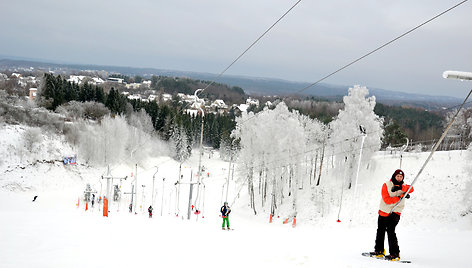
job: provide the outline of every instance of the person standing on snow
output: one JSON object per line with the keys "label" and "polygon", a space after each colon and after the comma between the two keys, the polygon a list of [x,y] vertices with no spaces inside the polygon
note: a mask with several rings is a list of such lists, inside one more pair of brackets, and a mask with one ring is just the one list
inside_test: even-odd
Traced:
{"label": "person standing on snow", "polygon": [[224,202],[224,204],[221,208],[220,211],[222,214],[223,221],[222,228],[224,231],[225,229],[225,223],[228,230],[230,230],[229,217],[229,215],[231,211],[230,207],[228,206],[228,202]]}
{"label": "person standing on snow", "polygon": [[[404,172],[398,168],[393,174],[390,180],[383,184],[381,192],[381,197],[378,221],[378,226],[376,236],[374,252],[370,253],[376,257],[384,257],[389,260],[394,261],[400,260],[400,252],[397,237],[395,231],[395,229],[400,219],[401,213],[405,205],[405,199],[402,200],[401,203],[396,206],[399,201],[411,186],[404,184]],[[389,251],[390,255],[385,256],[384,242],[385,238],[385,231],[388,236]],[[411,187],[410,193],[414,191],[414,187]],[[409,193],[405,198],[410,198]],[[391,210],[395,207],[395,210]]]}
{"label": "person standing on snow", "polygon": [[153,209],[151,205],[150,205],[148,209],[149,214],[149,218],[152,218],[152,213]]}

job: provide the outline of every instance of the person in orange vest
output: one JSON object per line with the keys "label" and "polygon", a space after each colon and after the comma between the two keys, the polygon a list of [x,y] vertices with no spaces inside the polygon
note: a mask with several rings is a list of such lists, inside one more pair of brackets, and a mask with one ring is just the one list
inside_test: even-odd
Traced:
{"label": "person in orange vest", "polygon": [[[395,229],[400,219],[400,215],[405,205],[405,199],[411,198],[408,193],[398,205],[398,203],[408,190],[411,194],[415,189],[409,185],[404,184],[404,172],[400,169],[396,169],[390,180],[382,185],[380,206],[379,210],[378,225],[376,236],[374,251],[370,254],[376,257],[381,258],[385,257],[387,260],[396,261],[400,260],[400,253],[397,236],[396,237]],[[385,238],[385,232],[388,236],[389,251],[390,255],[385,256],[384,242]]]}

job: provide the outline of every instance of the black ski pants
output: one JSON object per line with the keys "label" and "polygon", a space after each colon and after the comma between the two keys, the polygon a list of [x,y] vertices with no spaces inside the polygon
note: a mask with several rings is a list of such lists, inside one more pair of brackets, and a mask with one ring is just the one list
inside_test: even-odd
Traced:
{"label": "black ski pants", "polygon": [[389,252],[392,255],[399,256],[399,252],[400,252],[398,244],[397,235],[396,237],[395,229],[400,219],[400,215],[392,212],[389,216],[385,217],[379,215],[378,220],[378,227],[376,236],[375,247],[375,252],[380,252],[384,250],[385,232],[388,236]]}

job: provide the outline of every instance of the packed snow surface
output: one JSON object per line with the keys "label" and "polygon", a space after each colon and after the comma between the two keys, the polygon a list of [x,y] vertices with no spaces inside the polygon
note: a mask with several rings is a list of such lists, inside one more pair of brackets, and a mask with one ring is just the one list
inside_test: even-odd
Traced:
{"label": "packed snow surface", "polygon": [[[187,219],[189,184],[182,184],[178,208],[176,203],[177,181],[179,164],[168,157],[151,159],[137,169],[139,190],[137,214],[129,213],[130,195],[123,194],[120,202],[110,202],[109,217],[102,217],[103,207],[89,203],[86,212],[82,194],[88,182],[98,195],[105,192],[106,181],[100,177],[107,174],[107,167],[91,167],[81,164],[74,166],[65,166],[59,161],[37,161],[38,158],[62,160],[60,152],[48,150],[54,140],[45,140],[34,157],[22,157],[15,152],[18,128],[2,128],[0,138],[2,160],[0,164],[0,267],[225,267],[393,267],[398,264],[412,267],[472,267],[467,257],[472,245],[472,220],[470,215],[462,216],[466,209],[463,203],[465,183],[471,177],[465,172],[467,151],[437,152],[415,185],[415,191],[402,214],[397,230],[402,259],[411,260],[411,264],[395,263],[363,257],[360,253],[373,250],[381,186],[399,166],[399,155],[379,151],[370,162],[369,167],[362,167],[356,197],[351,190],[344,190],[340,218],[341,222],[337,222],[340,203],[340,180],[328,170],[323,175],[320,188],[325,184],[325,197],[332,200],[324,202],[307,194],[300,194],[296,228],[292,227],[292,217],[286,225],[282,223],[289,213],[281,209],[270,224],[268,209],[259,208],[256,216],[248,206],[247,187],[236,184],[237,172],[230,184],[228,201],[233,207],[230,215],[231,231],[222,230],[219,209],[224,200],[225,186],[229,163],[219,159],[217,153],[211,155],[205,154],[202,161],[206,169],[204,185],[200,190],[200,215],[191,214],[191,220]],[[406,174],[406,183],[411,183],[429,153],[404,153],[401,166]],[[111,175],[118,177],[128,176],[120,184],[124,193],[131,191],[131,183],[136,177],[136,166],[123,164],[111,166]],[[189,182],[198,166],[198,153],[182,165],[183,181]],[[148,217],[147,208],[152,202],[153,175],[155,187],[153,219]],[[63,154],[71,153],[71,147],[62,147]],[[37,201],[31,201],[36,194]]]}

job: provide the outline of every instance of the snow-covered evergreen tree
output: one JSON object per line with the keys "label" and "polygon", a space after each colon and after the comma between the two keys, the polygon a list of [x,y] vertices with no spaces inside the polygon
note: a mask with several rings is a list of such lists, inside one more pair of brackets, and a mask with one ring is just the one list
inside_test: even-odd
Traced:
{"label": "snow-covered evergreen tree", "polygon": [[173,158],[181,163],[190,157],[189,144],[188,136],[185,130],[182,126],[174,125],[171,135],[170,139],[172,144],[173,151]]}

